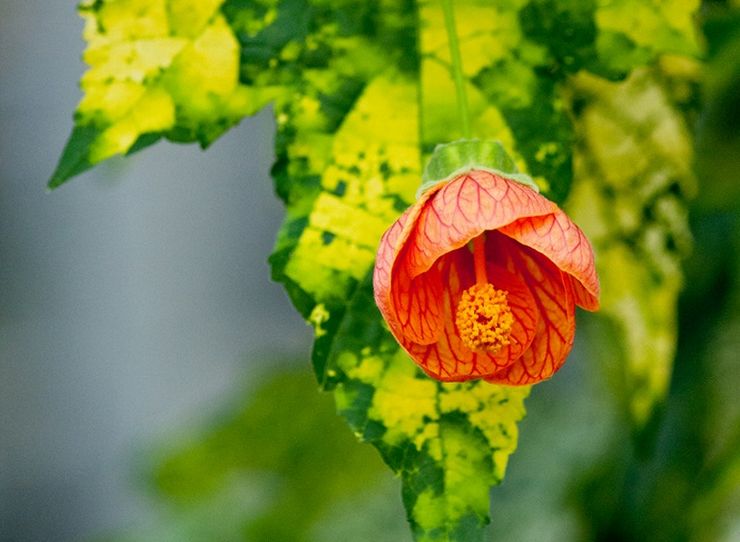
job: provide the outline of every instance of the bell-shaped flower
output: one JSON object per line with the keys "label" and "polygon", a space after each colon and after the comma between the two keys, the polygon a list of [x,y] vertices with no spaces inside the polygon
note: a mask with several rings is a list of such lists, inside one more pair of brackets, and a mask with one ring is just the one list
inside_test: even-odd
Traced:
{"label": "bell-shaped flower", "polygon": [[[416,363],[430,376],[441,381],[460,381],[483,378],[490,382],[517,385],[536,383],[552,376],[563,364],[572,347],[575,333],[575,304],[592,311],[599,308],[599,286],[592,249],[583,233],[556,204],[539,194],[531,181],[523,175],[475,165],[459,170],[424,191],[420,197],[383,235],[378,252],[374,274],[375,300],[393,335]],[[505,163],[516,171],[504,152]],[[496,152],[504,151],[496,144]]]}

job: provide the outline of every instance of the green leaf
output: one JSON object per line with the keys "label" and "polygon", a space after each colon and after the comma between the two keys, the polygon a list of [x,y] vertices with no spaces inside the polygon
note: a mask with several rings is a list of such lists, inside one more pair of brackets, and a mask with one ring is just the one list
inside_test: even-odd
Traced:
{"label": "green leaf", "polygon": [[377,446],[385,460],[402,478],[404,499],[410,523],[418,540],[482,540],[484,531],[480,528],[488,521],[489,489],[503,479],[508,457],[515,450],[517,439],[517,423],[524,415],[524,402],[530,387],[495,386],[481,381],[456,384],[445,384],[431,380],[419,370],[399,348],[385,328],[376,312],[365,309],[374,301],[369,277],[356,292],[335,336],[329,356],[339,412],[345,416],[358,437]]}
{"label": "green leaf", "polygon": [[[308,193],[302,183],[292,182],[286,195],[290,218],[281,233],[273,263],[274,277],[287,283],[290,292],[314,326],[317,335],[313,355],[317,378],[327,388],[334,388],[339,412],[345,416],[358,437],[377,446],[388,464],[402,476],[408,516],[418,539],[461,539],[471,533],[482,536],[481,526],[487,522],[490,486],[502,480],[507,458],[516,446],[516,422],[524,415],[523,400],[529,388],[507,388],[481,383],[443,385],[429,379],[410,360],[387,331],[374,304],[370,279],[377,243],[384,230],[413,199],[421,178],[417,88],[413,78],[391,71],[370,80],[332,137],[324,155],[303,157],[307,149],[294,140],[283,147],[288,157],[282,169],[299,160],[302,176],[315,178]],[[280,133],[299,134],[299,130],[287,116]],[[311,198],[310,206],[295,194]]]}
{"label": "green leaf", "polygon": [[[246,540],[270,542],[277,540],[294,542],[316,540],[312,533],[316,528],[336,519],[336,510],[348,500],[364,500],[377,494],[387,500],[394,497],[385,487],[394,481],[371,448],[359,446],[336,415],[331,399],[317,394],[315,382],[308,372],[291,367],[270,375],[242,397],[225,403],[221,411],[202,428],[161,448],[152,460],[151,483],[167,508],[154,516],[161,521],[154,527],[138,528],[127,540]],[[400,498],[395,490],[395,503],[386,506],[395,516],[380,518],[392,521],[390,532],[403,533],[407,529],[399,508]],[[353,514],[373,512],[361,508],[352,510]],[[263,366],[275,366],[274,360],[265,360]],[[357,539],[372,540],[369,535]]]}
{"label": "green leaf", "polygon": [[105,0],[82,2],[79,12],[85,20],[84,36],[88,45],[83,57],[90,68],[82,77],[81,84],[84,95],[75,115],[75,128],[49,184],[49,188],[55,188],[82,171],[112,156],[136,151],[164,136],[174,141],[197,141],[206,146],[245,115],[255,112],[265,105],[272,95],[265,92],[257,92],[239,82],[239,45],[219,8],[222,1]]}
{"label": "green leaf", "polygon": [[700,6],[700,0],[670,0],[662,2],[644,2],[640,0],[620,0],[601,4],[593,14],[598,33],[596,47],[600,62],[606,69],[624,73],[652,61],[659,55],[667,53],[690,56],[699,56],[700,52],[697,39],[694,16]]}
{"label": "green leaf", "polygon": [[[272,259],[274,276],[287,284],[290,294],[317,331],[313,357],[318,380],[327,388],[335,388],[338,408],[361,439],[375,443],[391,467],[402,475],[408,515],[419,537],[440,538],[463,528],[478,531],[488,516],[488,488],[502,479],[506,460],[516,444],[516,422],[523,414],[522,402],[529,389],[508,389],[485,384],[443,386],[423,375],[401,350],[386,330],[373,301],[369,278],[379,237],[412,199],[421,179],[417,89],[414,80],[403,74],[390,72],[369,80],[355,102],[335,99],[330,101],[350,107],[335,134],[325,132],[326,113],[322,108],[311,109],[313,115],[286,115],[284,111],[303,111],[315,91],[310,81],[277,111],[279,134],[278,188],[287,169],[285,192],[289,216]],[[464,453],[476,454],[480,459],[462,473],[455,458]],[[422,464],[437,477],[433,484],[418,471]],[[313,80],[323,80],[317,72]]]}
{"label": "green leaf", "polygon": [[[198,142],[205,147],[244,116],[255,112],[293,86],[300,86],[310,77],[302,71],[325,67],[324,76],[376,72],[393,63],[403,70],[416,68],[415,24],[396,16],[394,3],[368,5],[351,0],[320,1],[316,0],[213,0],[201,1],[87,0],[80,5],[88,47],[83,58],[91,67],[81,80],[85,96],[78,107],[73,134],[49,183],[53,189],[88,167],[117,154],[129,154],[164,136],[175,142]],[[455,2],[465,72],[478,137],[499,139],[516,154],[522,170],[534,176],[553,199],[563,201],[571,181],[573,134],[557,88],[565,76],[584,68],[603,75],[621,76],[665,53],[696,55],[698,50],[692,22],[697,0],[675,0],[655,6],[632,0],[623,0],[601,5],[588,1],[520,0],[493,5],[477,0]],[[449,63],[440,9],[436,2],[420,1],[422,77],[424,109],[436,112],[424,119],[425,153],[438,143],[458,139],[449,79],[444,74]],[[347,93],[357,92],[357,81],[349,77]],[[390,13],[379,27],[372,26],[382,12]],[[78,128],[97,136],[80,140]],[[401,5],[406,12],[414,8],[410,2]],[[363,47],[351,43],[362,35]],[[328,112],[332,104],[321,102]]]}
{"label": "green leaf", "polygon": [[67,142],[63,151],[57,167],[49,182],[49,188],[54,188],[60,185],[66,180],[91,168],[93,164],[89,161],[89,149],[91,145],[100,135],[100,130],[91,125],[81,125],[75,127]]}
{"label": "green leaf", "polygon": [[[512,155],[520,170],[532,176],[544,193],[553,200],[562,201],[568,193],[572,174],[571,150],[572,132],[567,114],[558,95],[557,83],[564,77],[563,72],[552,69],[553,60],[547,49],[526,32],[528,19],[531,15],[526,2],[492,3],[469,0],[454,3],[467,93],[473,121],[473,136],[483,139],[499,140]],[[450,59],[440,3],[422,2],[419,10],[423,31],[421,35],[422,65],[423,130],[425,150],[429,153],[435,144],[460,138],[459,122],[456,118],[454,83],[449,76]]]}
{"label": "green leaf", "polygon": [[[82,4],[88,44],[85,59],[91,67],[81,81],[85,95],[77,111],[75,130],[52,181],[55,187],[83,169],[116,154],[135,152],[160,138],[207,145],[242,117],[272,102],[277,124],[275,186],[287,209],[271,261],[273,278],[282,283],[299,311],[315,329],[312,364],[322,388],[334,390],[338,409],[360,439],[373,443],[403,482],[403,498],[415,536],[421,540],[481,540],[488,517],[488,489],[502,479],[509,455],[514,451],[527,388],[500,387],[485,383],[441,384],[422,374],[391,337],[374,305],[370,277],[380,235],[414,199],[425,161],[436,146],[462,137],[442,6],[437,1],[277,0],[187,1],[99,0]],[[473,137],[500,141],[520,171],[530,175],[545,195],[560,203],[570,194],[575,161],[578,182],[569,204],[595,242],[602,274],[604,314],[615,324],[624,346],[619,374],[632,417],[642,425],[664,393],[675,343],[675,300],[682,280],[677,261],[690,243],[682,200],[690,188],[689,148],[683,126],[652,77],[644,71],[617,85],[589,74],[617,79],[665,54],[694,55],[697,49],[691,20],[696,1],[648,5],[636,0],[617,0],[611,3],[543,0],[461,0],[454,3]]]}
{"label": "green leaf", "polygon": [[682,118],[671,104],[653,72],[640,69],[623,83],[612,83],[592,76],[582,75],[573,80],[573,90],[582,107],[577,124],[582,143],[578,148],[577,181],[566,209],[592,240],[602,287],[602,315],[614,324],[621,349],[619,359],[611,359],[612,377],[625,400],[634,426],[642,429],[666,394],[676,347],[676,304],[683,280],[679,261],[690,249],[691,243],[685,199],[696,191],[691,167],[692,153],[690,137]]}

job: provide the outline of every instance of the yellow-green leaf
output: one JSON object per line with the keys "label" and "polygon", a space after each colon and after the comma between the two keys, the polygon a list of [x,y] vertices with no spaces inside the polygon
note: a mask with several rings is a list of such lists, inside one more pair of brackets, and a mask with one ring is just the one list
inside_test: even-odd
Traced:
{"label": "yellow-green leaf", "polygon": [[684,199],[694,192],[689,135],[681,117],[671,105],[653,71],[639,70],[623,83],[612,83],[592,76],[582,75],[572,81],[577,99],[586,101],[577,124],[583,144],[578,148],[577,179],[567,208],[593,242],[602,288],[602,315],[613,323],[621,349],[618,359],[608,360],[618,389],[625,398],[631,418],[637,427],[643,427],[666,394],[676,347],[676,317],[677,299],[682,283],[680,259],[690,249],[691,241]]}
{"label": "yellow-green leaf", "polygon": [[[509,455],[514,451],[527,388],[505,388],[484,383],[440,384],[423,375],[399,348],[374,307],[370,277],[378,241],[383,232],[413,200],[426,158],[435,145],[458,139],[462,134],[443,9],[437,0],[362,2],[358,0],[100,0],[84,2],[87,73],[72,135],[50,184],[54,186],[111,155],[131,153],[162,138],[208,144],[242,117],[273,101],[277,127],[274,175],[277,193],[286,202],[286,218],[271,259],[273,277],[284,285],[296,307],[316,331],[312,362],[321,387],[334,390],[338,408],[359,438],[374,444],[403,482],[403,497],[416,538],[427,540],[481,540],[488,517],[488,490],[502,479]],[[666,53],[695,56],[697,48],[691,24],[695,0],[645,6],[636,0],[603,3],[592,0],[461,0],[453,2],[462,57],[461,76],[470,111],[472,137],[499,139],[548,196],[562,202],[569,195],[575,162],[578,183],[568,203],[595,243],[604,286],[603,306],[623,345],[618,373],[633,420],[643,425],[665,391],[675,340],[674,304],[681,281],[678,259],[690,243],[682,199],[690,190],[689,150],[684,128],[650,72],[640,72],[623,83],[610,83],[589,73],[617,80]]]}
{"label": "yellow-green leaf", "polygon": [[204,147],[244,116],[260,109],[273,95],[253,92],[239,81],[241,48],[232,30],[219,10],[222,1],[194,2],[171,2],[164,0],[105,0],[84,2],[79,9],[85,21],[84,36],[89,45],[82,58],[90,67],[80,80],[84,96],[78,107],[75,119],[76,128],[49,183],[50,188],[59,186],[71,176],[110,157],[131,152],[152,143],[162,136],[178,141],[199,141]]}

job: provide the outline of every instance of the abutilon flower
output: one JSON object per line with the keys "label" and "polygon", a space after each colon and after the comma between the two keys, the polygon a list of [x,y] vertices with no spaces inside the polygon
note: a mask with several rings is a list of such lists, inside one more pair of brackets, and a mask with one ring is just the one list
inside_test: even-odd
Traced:
{"label": "abutilon flower", "polygon": [[381,240],[374,272],[375,300],[393,335],[412,358],[429,376],[442,381],[460,381],[482,378],[490,382],[514,385],[532,384],[549,378],[562,366],[573,345],[575,330],[575,304],[592,311],[599,308],[599,286],[592,249],[583,233],[558,206],[524,184],[497,170],[472,168],[428,189],[385,233]]}

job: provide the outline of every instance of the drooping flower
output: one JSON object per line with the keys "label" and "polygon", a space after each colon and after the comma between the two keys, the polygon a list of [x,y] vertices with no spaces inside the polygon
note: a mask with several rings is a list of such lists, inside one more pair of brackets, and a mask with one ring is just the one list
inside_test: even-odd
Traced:
{"label": "drooping flower", "polygon": [[380,243],[374,273],[375,300],[393,335],[418,365],[433,378],[447,382],[483,378],[490,382],[514,385],[532,384],[551,377],[563,364],[572,347],[575,333],[575,304],[589,310],[598,310],[599,285],[591,247],[583,233],[556,204],[537,193],[534,189],[497,170],[471,168],[431,187],[386,231]]}

